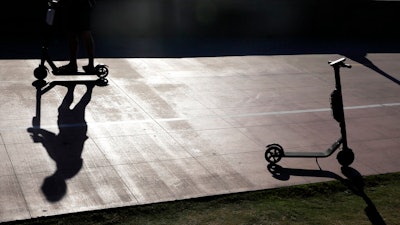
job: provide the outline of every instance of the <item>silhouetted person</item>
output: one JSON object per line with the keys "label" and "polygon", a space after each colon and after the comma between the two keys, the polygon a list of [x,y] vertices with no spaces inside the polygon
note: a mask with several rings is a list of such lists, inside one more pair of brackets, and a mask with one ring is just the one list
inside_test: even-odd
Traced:
{"label": "silhouetted person", "polygon": [[68,73],[72,73],[73,74],[77,72],[77,55],[79,47],[79,41],[82,40],[87,53],[88,61],[88,65],[83,66],[84,71],[88,73],[94,73],[94,42],[93,37],[91,31],[91,16],[93,8],[95,4],[95,0],[60,0],[63,26],[67,33],[67,37],[69,45],[69,63],[59,68],[60,72],[65,74]]}
{"label": "silhouetted person", "polygon": [[73,177],[79,172],[83,164],[83,160],[81,157],[85,141],[88,139],[87,135],[87,124],[85,120],[85,111],[86,107],[90,101],[94,84],[87,84],[87,91],[73,109],[70,108],[73,101],[73,94],[76,86],[74,83],[73,85],[67,86],[68,90],[61,104],[58,109],[58,120],[59,134],[57,135],[49,131],[42,129],[37,129],[35,130],[31,128],[27,131],[34,133],[36,143],[37,142],[41,142],[46,149],[49,155],[56,163],[57,168],[54,174],[48,177],[46,177],[42,186],[42,190],[48,200],[52,202],[58,201],[65,195],[67,188],[65,180]]}

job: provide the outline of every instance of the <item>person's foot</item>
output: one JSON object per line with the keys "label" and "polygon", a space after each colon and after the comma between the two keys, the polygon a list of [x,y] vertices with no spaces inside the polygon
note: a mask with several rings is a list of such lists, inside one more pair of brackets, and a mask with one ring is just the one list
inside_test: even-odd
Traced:
{"label": "person's foot", "polygon": [[69,64],[62,66],[58,68],[58,73],[61,74],[66,74],[64,75],[71,74],[76,74],[77,72],[77,65],[74,65],[70,63]]}
{"label": "person's foot", "polygon": [[96,72],[95,67],[92,65],[87,65],[82,67],[85,72],[85,73],[90,74],[95,74]]}

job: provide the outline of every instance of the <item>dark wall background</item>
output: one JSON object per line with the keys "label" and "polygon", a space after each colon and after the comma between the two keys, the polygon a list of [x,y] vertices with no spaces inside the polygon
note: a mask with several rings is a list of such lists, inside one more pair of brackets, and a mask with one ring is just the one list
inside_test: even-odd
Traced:
{"label": "dark wall background", "polygon": [[[258,37],[301,36],[358,36],[399,37],[400,31],[398,24],[400,20],[400,1],[385,1],[349,0],[345,1],[323,0],[98,0],[93,23],[94,29],[99,35],[110,36],[155,37],[192,37],[200,36],[223,37]],[[46,0],[21,0],[4,2],[0,10],[1,37],[30,38],[37,37],[40,32],[40,27],[44,20],[46,5]]]}

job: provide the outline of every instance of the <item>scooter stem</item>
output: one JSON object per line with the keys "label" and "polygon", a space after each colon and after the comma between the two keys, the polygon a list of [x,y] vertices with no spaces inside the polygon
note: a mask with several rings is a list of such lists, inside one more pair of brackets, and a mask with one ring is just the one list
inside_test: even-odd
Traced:
{"label": "scooter stem", "polygon": [[340,115],[341,113],[342,117],[339,123],[341,129],[342,141],[343,150],[348,150],[347,136],[345,118],[343,106],[342,90],[341,86],[340,71],[340,67],[351,68],[351,65],[346,64],[343,62],[347,59],[343,58],[342,58],[341,59],[328,63],[334,68],[335,80],[335,85],[338,99],[338,103],[340,104],[339,110],[341,110]]}

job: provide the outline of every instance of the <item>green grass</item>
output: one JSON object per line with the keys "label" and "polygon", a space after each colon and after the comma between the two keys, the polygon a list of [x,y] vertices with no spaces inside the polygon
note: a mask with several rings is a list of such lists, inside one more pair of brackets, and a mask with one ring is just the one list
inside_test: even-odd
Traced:
{"label": "green grass", "polygon": [[[298,224],[352,224],[356,225],[369,224],[377,218],[381,218],[388,224],[400,224],[400,173],[365,177],[362,192],[354,193],[343,182],[335,181],[313,184],[295,186],[291,187],[242,193],[155,204],[80,213],[13,222],[9,224],[31,225],[36,224],[72,224],[76,225],[83,224],[162,224],[184,225],[193,224]],[[364,213],[368,203],[370,205],[367,209],[368,213]],[[364,192],[364,198],[359,194]],[[373,210],[375,205],[377,210]],[[367,214],[373,218],[368,218]]]}

